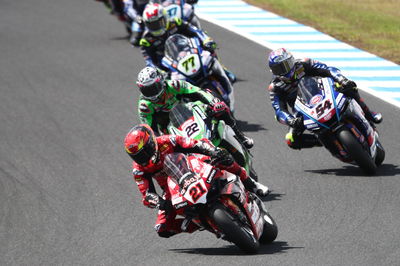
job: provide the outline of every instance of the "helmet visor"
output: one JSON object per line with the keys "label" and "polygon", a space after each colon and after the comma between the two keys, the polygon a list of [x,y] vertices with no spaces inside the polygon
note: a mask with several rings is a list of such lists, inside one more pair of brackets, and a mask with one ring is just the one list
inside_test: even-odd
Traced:
{"label": "helmet visor", "polygon": [[293,57],[289,57],[281,62],[271,65],[270,68],[273,74],[276,75],[284,75],[288,73],[293,67],[294,65],[294,61],[295,61]]}
{"label": "helmet visor", "polygon": [[140,90],[142,94],[144,99],[148,100],[153,102],[158,100],[161,94],[163,93],[164,89],[164,82],[154,82],[153,84],[146,86],[140,87]]}
{"label": "helmet visor", "polygon": [[148,142],[148,143],[144,144],[146,145],[136,153],[134,154],[129,154],[134,161],[139,164],[144,166],[147,165],[151,158],[155,155],[156,151],[156,145],[153,139],[151,137]]}
{"label": "helmet visor", "polygon": [[155,21],[146,21],[145,24],[149,31],[153,33],[153,32],[157,32],[166,28],[166,19],[163,15],[161,18]]}

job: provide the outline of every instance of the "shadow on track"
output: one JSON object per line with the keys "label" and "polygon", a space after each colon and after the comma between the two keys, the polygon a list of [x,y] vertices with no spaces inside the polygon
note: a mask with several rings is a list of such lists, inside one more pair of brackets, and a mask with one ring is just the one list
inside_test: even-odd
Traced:
{"label": "shadow on track", "polygon": [[[121,40],[128,41],[130,40],[130,36],[128,35],[124,35],[126,36],[122,36],[110,38],[110,40],[115,41],[119,41]],[[128,44],[130,44],[129,41]]]}
{"label": "shadow on track", "polygon": [[277,200],[281,200],[282,196],[286,194],[278,193],[274,193],[273,189],[267,196],[259,198],[264,202]]}
{"label": "shadow on track", "polygon": [[[214,256],[228,256],[241,255],[239,256],[247,255],[237,247],[233,245],[228,246],[212,248],[203,248],[181,249],[171,249],[169,250],[177,253],[194,254],[198,255],[198,254]],[[305,248],[303,247],[293,247],[289,246],[287,242],[281,241],[276,241],[267,245],[261,245],[258,253],[250,255],[249,256],[263,255],[270,254],[281,253],[285,252],[290,249],[294,249]]]}
{"label": "shadow on track", "polygon": [[399,166],[391,164],[381,164],[383,165],[379,166],[377,170],[375,175],[366,175],[358,166],[346,165],[342,167],[344,168],[330,169],[309,170],[305,170],[305,172],[320,174],[326,175],[347,176],[363,176],[367,177],[386,176],[391,176],[400,175],[400,170]]}
{"label": "shadow on track", "polygon": [[262,126],[263,125],[257,124],[253,124],[246,121],[237,120],[237,124],[240,129],[245,132],[253,132],[262,131],[266,131],[267,129]]}

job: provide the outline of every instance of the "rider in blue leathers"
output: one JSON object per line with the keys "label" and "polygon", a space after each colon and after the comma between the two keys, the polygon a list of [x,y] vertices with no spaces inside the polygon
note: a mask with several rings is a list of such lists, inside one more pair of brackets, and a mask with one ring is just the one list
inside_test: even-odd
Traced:
{"label": "rider in blue leathers", "polygon": [[298,81],[304,76],[313,76],[330,77],[340,84],[342,88],[340,92],[344,93],[348,97],[354,98],[363,110],[367,119],[372,124],[382,122],[382,115],[370,110],[364,101],[360,96],[355,82],[346,78],[337,68],[329,66],[316,60],[308,58],[302,59],[295,59],[292,54],[282,47],[271,52],[269,55],[269,66],[273,75],[272,80],[268,88],[271,102],[275,112],[275,116],[277,121],[290,127],[289,131],[286,135],[286,141],[289,147],[294,149],[309,148],[316,146],[321,146],[321,144],[315,136],[311,134],[303,134],[304,130],[303,121],[301,117],[297,117],[288,111],[288,105],[293,110],[294,105],[297,95],[297,89]]}
{"label": "rider in blue leathers", "polygon": [[[170,20],[163,6],[156,3],[149,3],[143,12],[143,20],[145,28],[140,44],[141,50],[147,66],[155,67],[165,71],[169,71],[160,63],[164,55],[164,45],[168,37],[174,34],[181,34],[188,37],[197,37],[202,44],[203,48],[214,54],[217,46],[213,39],[210,37],[203,31],[197,28],[193,25],[179,18],[174,17],[174,18]],[[235,82],[236,78],[234,74],[224,68],[226,74],[231,82]]]}
{"label": "rider in blue leathers", "polygon": [[207,34],[190,24],[178,18],[173,18],[173,20],[169,20],[165,10],[162,5],[155,3],[147,6],[143,16],[143,20],[146,28],[142,38],[140,41],[141,50],[146,62],[146,65],[163,69],[161,62],[161,60],[164,55],[164,45],[167,38],[172,35],[178,33],[190,37],[197,37],[202,43],[205,48],[212,50],[216,48],[216,44]]}
{"label": "rider in blue leathers", "polygon": [[146,6],[149,2],[149,0],[123,0],[124,8],[124,12],[126,16],[131,24],[131,28],[132,34],[130,41],[133,46],[138,46],[144,30],[144,25],[142,19],[142,15],[144,10]]}

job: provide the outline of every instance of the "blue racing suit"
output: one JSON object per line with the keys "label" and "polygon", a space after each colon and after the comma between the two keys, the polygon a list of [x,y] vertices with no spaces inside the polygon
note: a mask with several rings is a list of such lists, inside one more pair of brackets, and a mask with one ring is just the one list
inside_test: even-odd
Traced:
{"label": "blue racing suit", "polygon": [[154,36],[148,31],[146,29],[140,42],[141,50],[145,60],[146,66],[150,66],[159,68],[166,71],[169,70],[162,66],[161,61],[164,55],[164,48],[165,42],[170,35],[177,34],[181,34],[188,37],[195,37],[199,38],[200,42],[203,43],[207,40],[210,40],[211,38],[201,30],[190,24],[178,18],[174,18],[174,20],[168,23],[166,33],[161,36]]}
{"label": "blue racing suit", "polygon": [[[268,88],[271,102],[275,112],[275,117],[278,122],[286,125],[292,126],[290,129],[286,136],[286,141],[289,146],[294,149],[309,148],[322,145],[313,134],[303,134],[304,128],[302,125],[297,128],[291,125],[295,118],[295,116],[287,110],[289,106],[294,113],[294,104],[296,100],[298,83],[301,78],[305,76],[314,76],[329,77],[333,78],[336,82],[340,83],[346,79],[337,68],[328,66],[325,64],[313,59],[306,58],[304,59],[296,59],[294,66],[294,73],[291,79],[279,76],[273,76],[272,80]],[[359,104],[366,114],[368,119],[369,110],[356,89],[344,93],[348,96],[355,99]]]}

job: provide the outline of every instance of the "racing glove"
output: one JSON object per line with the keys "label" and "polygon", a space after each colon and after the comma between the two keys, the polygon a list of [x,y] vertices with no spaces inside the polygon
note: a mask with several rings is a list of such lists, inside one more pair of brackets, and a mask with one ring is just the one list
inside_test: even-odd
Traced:
{"label": "racing glove", "polygon": [[135,17],[135,22],[138,24],[142,24],[143,23],[143,19],[142,16],[138,15]]}
{"label": "racing glove", "polygon": [[232,156],[226,149],[216,148],[213,152],[212,150],[211,156],[212,162],[211,162],[213,165],[220,164],[228,166],[234,163],[234,160]]}
{"label": "racing glove", "polygon": [[221,113],[229,112],[229,108],[226,104],[225,102],[218,100],[220,99],[215,98],[211,104],[210,103],[209,110],[209,115],[214,115],[223,114]]}
{"label": "racing glove", "polygon": [[144,205],[150,208],[158,208],[160,205],[161,200],[164,200],[155,193],[147,192],[143,201]]}
{"label": "racing glove", "polygon": [[163,210],[168,211],[172,209],[172,204],[170,200],[166,200],[161,197],[155,193],[147,192],[144,201],[143,200],[144,204],[145,205],[150,208],[158,208],[159,210]]}
{"label": "racing glove", "polygon": [[303,122],[303,118],[301,117],[291,117],[293,118],[288,118],[287,123],[289,126],[295,129],[299,130],[303,129],[304,125]]}
{"label": "racing glove", "polygon": [[343,93],[354,91],[358,90],[357,89],[357,86],[355,82],[346,78],[343,77],[342,79],[337,82],[342,86],[340,87],[338,87],[337,90],[338,92]]}

